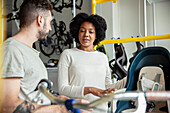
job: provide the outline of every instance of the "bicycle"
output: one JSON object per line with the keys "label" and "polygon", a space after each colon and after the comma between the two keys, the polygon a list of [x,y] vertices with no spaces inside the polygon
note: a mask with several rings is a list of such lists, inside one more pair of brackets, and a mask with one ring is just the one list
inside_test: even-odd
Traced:
{"label": "bicycle", "polygon": [[[62,21],[59,22],[59,26],[58,27],[55,19],[56,18],[53,18],[52,22],[52,26],[53,28],[51,29],[54,29],[54,33],[50,34],[47,38],[46,40],[40,41],[40,44],[39,44],[41,52],[46,56],[50,57],[50,55],[51,55],[55,52],[56,54],[60,54],[63,50],[67,48],[71,48],[73,41],[73,39],[68,31],[66,31],[66,26],[64,22]],[[59,0],[50,0],[51,4],[53,5],[53,9],[57,12],[63,13],[62,12],[63,8],[73,8],[73,0],[69,0],[69,2],[65,2],[65,0],[62,0],[62,4],[58,6],[56,5],[59,4]],[[77,9],[81,9],[82,3],[83,5],[83,0],[81,0],[79,5],[77,4],[78,0],[76,0],[76,7]],[[52,13],[53,15],[53,12]]]}
{"label": "bicycle", "polygon": [[46,56],[50,57],[50,55],[51,55],[55,52],[56,54],[60,54],[63,50],[67,48],[71,48],[72,44],[73,40],[72,42],[72,38],[69,33],[70,32],[66,32],[65,34],[66,28],[66,26],[64,22],[62,21],[59,22],[59,26],[58,27],[55,19],[56,18],[53,18],[52,22],[53,26],[52,24],[54,31],[54,33],[48,35],[47,39],[43,40],[40,41],[39,44],[40,49],[42,53]]}

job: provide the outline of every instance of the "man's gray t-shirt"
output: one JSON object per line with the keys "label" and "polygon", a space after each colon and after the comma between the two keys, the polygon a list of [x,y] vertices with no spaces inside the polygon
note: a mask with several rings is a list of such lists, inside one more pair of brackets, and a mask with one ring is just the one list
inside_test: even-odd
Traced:
{"label": "man's gray t-shirt", "polygon": [[[4,60],[3,61],[3,65],[2,70],[3,68],[3,73],[2,77],[4,78],[13,77],[20,77],[21,79],[21,87],[23,91],[27,94],[28,94],[34,90],[41,79],[47,79],[47,72],[45,67],[43,63],[39,57],[39,52],[36,50],[28,46],[13,38],[10,38],[6,40],[4,44],[4,52],[3,56]],[[27,99],[23,96],[23,94],[20,90],[19,94],[19,98],[23,99]],[[31,98],[33,98],[36,94],[36,92],[35,92],[31,95],[28,96]],[[45,99],[45,102],[42,104],[49,104],[50,102]]]}

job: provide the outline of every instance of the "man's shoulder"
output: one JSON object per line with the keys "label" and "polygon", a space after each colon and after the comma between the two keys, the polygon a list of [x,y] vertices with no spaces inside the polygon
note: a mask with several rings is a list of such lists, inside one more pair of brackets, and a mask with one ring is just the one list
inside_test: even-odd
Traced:
{"label": "man's shoulder", "polygon": [[18,45],[15,41],[15,40],[12,39],[14,38],[9,38],[7,39],[6,39],[2,46],[3,46],[5,52],[6,51],[16,51],[18,48],[19,50]]}
{"label": "man's shoulder", "polygon": [[23,52],[21,53],[25,52],[24,53],[28,51],[29,50],[33,51],[31,50],[33,49],[29,49],[31,48],[27,46],[22,43],[16,39],[12,38],[7,38],[9,39],[6,39],[3,45],[4,51],[14,51]]}
{"label": "man's shoulder", "polygon": [[8,40],[7,38],[3,44],[4,47],[17,47],[18,44],[16,43],[15,39],[11,38],[8,38]]}

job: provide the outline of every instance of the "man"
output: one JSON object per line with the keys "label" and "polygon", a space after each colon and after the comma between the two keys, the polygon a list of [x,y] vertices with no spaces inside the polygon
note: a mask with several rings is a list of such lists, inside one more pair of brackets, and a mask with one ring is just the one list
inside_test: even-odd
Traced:
{"label": "man", "polygon": [[[21,6],[19,14],[20,20],[20,30],[16,35],[12,37],[7,39],[4,44],[4,56],[2,69],[3,71],[2,78],[3,82],[2,93],[3,93],[2,102],[3,109],[2,110],[3,113],[11,113],[15,111],[17,107],[27,99],[25,95],[23,94],[25,94],[31,99],[35,98],[36,92],[32,93],[41,79],[47,79],[47,71],[39,57],[39,52],[32,48],[33,43],[37,41],[38,40],[45,39],[51,29],[50,23],[52,20],[51,12],[52,8],[51,4],[46,0],[24,0],[24,1]],[[49,106],[50,102],[47,98],[43,97],[44,99],[43,104],[45,105],[40,105],[32,103],[34,105],[35,109],[34,113],[58,113],[62,112],[63,113],[67,113],[67,109],[63,106],[57,105],[50,105]]]}

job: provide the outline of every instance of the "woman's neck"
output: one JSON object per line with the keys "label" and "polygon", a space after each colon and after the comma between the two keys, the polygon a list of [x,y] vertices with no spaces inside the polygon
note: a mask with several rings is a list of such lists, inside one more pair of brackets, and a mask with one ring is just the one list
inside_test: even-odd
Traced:
{"label": "woman's neck", "polygon": [[95,51],[96,50],[92,47],[86,47],[81,46],[77,47],[78,49],[89,52]]}

